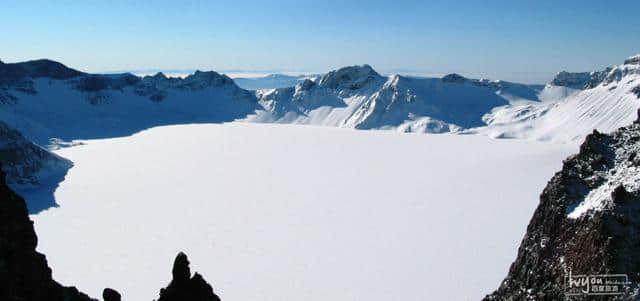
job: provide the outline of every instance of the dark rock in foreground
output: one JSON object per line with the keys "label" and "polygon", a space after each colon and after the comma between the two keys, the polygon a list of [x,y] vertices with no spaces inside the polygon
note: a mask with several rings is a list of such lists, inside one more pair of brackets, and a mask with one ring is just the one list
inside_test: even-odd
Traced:
{"label": "dark rock in foreground", "polygon": [[109,288],[105,288],[103,291],[103,300],[106,301],[121,301],[121,296],[116,290]]}
{"label": "dark rock in foreground", "polygon": [[[43,254],[36,252],[37,238],[33,227],[33,223],[29,218],[25,201],[7,185],[4,173],[0,162],[0,301],[90,301],[95,300],[80,292],[74,287],[64,287],[52,279],[52,273]],[[167,288],[161,289],[159,301],[220,301],[219,297],[215,295],[211,286],[197,273],[191,278],[188,257],[183,253],[179,253],[175,260],[173,268],[173,279]],[[121,295],[115,290],[110,288],[104,288],[103,295],[103,301],[121,301]]]}
{"label": "dark rock in foreground", "polygon": [[5,181],[5,175],[0,167],[0,300],[15,301],[39,301],[43,300],[52,301],[86,301],[93,300],[73,287],[64,287],[52,279],[51,272],[44,255],[36,252],[37,239],[32,222],[29,218],[25,201],[8,187]]}
{"label": "dark rock in foreground", "polygon": [[601,296],[580,294],[570,297],[570,300],[638,300],[637,286],[640,281],[640,190],[640,119],[633,124],[610,134],[602,134],[596,131],[587,137],[578,154],[565,160],[562,170],[555,175],[541,194],[541,201],[531,220],[515,261],[511,266],[507,276],[498,289],[483,300],[566,300],[566,276],[574,275],[627,274],[629,283],[623,287],[623,294],[612,296]]}
{"label": "dark rock in foreground", "polygon": [[183,300],[198,301],[220,301],[220,298],[214,293],[212,287],[203,278],[200,274],[196,273],[191,277],[188,258],[185,254],[181,252],[177,256],[174,262],[172,273],[173,274],[173,278],[170,284],[165,288],[160,290],[160,297],[157,301],[179,301]]}

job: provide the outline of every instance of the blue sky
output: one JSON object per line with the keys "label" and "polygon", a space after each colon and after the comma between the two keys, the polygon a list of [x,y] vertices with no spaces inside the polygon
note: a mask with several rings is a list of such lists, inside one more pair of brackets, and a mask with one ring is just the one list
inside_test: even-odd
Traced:
{"label": "blue sky", "polygon": [[627,57],[640,52],[640,1],[376,1],[249,1],[5,1],[0,12],[0,26],[3,30],[0,60],[11,62],[40,58],[51,58],[83,71],[98,72],[117,70],[164,69],[239,70],[276,70],[306,72],[322,72],[348,65],[368,63],[382,73],[404,73],[434,75],[456,72],[473,77],[486,77],[533,83],[547,82],[559,70],[588,71],[620,63]]}

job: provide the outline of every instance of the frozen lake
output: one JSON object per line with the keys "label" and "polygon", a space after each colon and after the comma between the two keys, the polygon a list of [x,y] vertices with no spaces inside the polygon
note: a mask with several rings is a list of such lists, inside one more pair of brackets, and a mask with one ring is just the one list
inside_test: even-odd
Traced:
{"label": "frozen lake", "polygon": [[39,240],[38,250],[46,254],[57,280],[99,298],[104,287],[113,287],[122,293],[124,300],[153,300],[170,279],[173,259],[179,250],[188,253],[193,271],[201,272],[224,301],[428,300],[478,300],[498,286],[514,258],[541,191],[569,154],[578,150],[574,146],[515,140],[494,140],[481,136],[404,134],[388,131],[360,131],[338,128],[264,124],[231,123],[212,125],[187,125],[152,128],[129,137],[85,141],[86,144],[55,151],[76,163],[54,194],[60,206],[33,216]]}

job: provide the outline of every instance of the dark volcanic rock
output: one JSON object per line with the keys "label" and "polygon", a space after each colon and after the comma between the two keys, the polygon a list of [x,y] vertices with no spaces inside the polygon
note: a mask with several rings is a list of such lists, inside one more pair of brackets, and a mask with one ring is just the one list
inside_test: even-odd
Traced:
{"label": "dark volcanic rock", "polygon": [[89,75],[82,77],[75,81],[75,89],[85,92],[96,92],[108,89],[117,90],[121,89],[125,87],[134,85],[140,82],[140,78],[134,75],[127,73],[123,74],[111,75]]}
{"label": "dark volcanic rock", "polygon": [[630,91],[638,97],[636,98],[640,98],[640,85],[639,85],[635,87]]}
{"label": "dark volcanic rock", "polygon": [[450,73],[452,74],[445,75],[442,79],[443,82],[452,83],[463,83],[467,81],[468,80],[464,77],[460,75],[455,73]]}
{"label": "dark volcanic rock", "polygon": [[121,296],[116,290],[109,288],[105,288],[103,291],[103,300],[106,301],[121,301]]}
{"label": "dark volcanic rock", "polygon": [[634,65],[640,65],[640,54],[638,55],[637,55],[630,57],[624,61],[624,64]]}
{"label": "dark volcanic rock", "polygon": [[[596,131],[587,137],[578,154],[570,157],[564,161],[562,170],[553,177],[541,194],[540,202],[529,224],[515,261],[511,266],[508,275],[496,291],[484,300],[565,300],[565,275],[627,274],[631,283],[623,296],[616,296],[614,300],[637,300],[637,288],[640,278],[640,169],[635,162],[640,146],[640,123],[636,122],[630,126],[622,128],[611,134],[602,134]],[[570,300],[613,300],[602,297],[584,295],[575,297]]]}
{"label": "dark volcanic rock", "polygon": [[213,292],[213,288],[206,282],[200,274],[196,273],[191,277],[188,258],[185,254],[181,252],[177,256],[174,262],[172,272],[173,278],[170,284],[165,288],[160,290],[160,297],[157,301],[180,301],[184,300],[197,301],[220,301],[220,298]]}
{"label": "dark volcanic rock", "polygon": [[572,88],[577,89],[587,89],[592,88],[596,86],[601,83],[612,69],[613,68],[608,68],[603,71],[589,72],[569,72],[563,71],[558,73],[554,78],[551,83],[556,86],[563,86]]}
{"label": "dark volcanic rock", "polygon": [[42,300],[61,301],[87,301],[91,299],[73,287],[64,287],[52,279],[51,272],[44,255],[36,252],[37,239],[32,222],[29,218],[25,201],[8,187],[5,182],[5,175],[0,167],[0,300],[15,301],[38,301]]}

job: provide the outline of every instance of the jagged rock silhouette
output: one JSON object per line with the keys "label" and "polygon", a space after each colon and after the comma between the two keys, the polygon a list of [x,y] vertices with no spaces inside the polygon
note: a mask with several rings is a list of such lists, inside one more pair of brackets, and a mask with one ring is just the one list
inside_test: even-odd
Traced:
{"label": "jagged rock silhouette", "polygon": [[175,258],[172,271],[173,279],[167,287],[160,290],[160,297],[157,301],[179,301],[183,300],[198,301],[220,301],[221,299],[213,292],[213,288],[203,278],[200,274],[196,273],[192,278],[187,255],[181,252]]}

